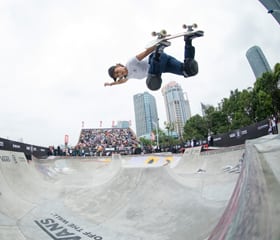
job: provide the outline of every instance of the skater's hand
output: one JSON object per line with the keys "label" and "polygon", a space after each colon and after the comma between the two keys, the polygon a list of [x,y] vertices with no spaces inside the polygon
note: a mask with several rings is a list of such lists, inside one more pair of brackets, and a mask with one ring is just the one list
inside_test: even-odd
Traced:
{"label": "skater's hand", "polygon": [[128,81],[127,80],[126,78],[122,78],[120,79],[119,79],[114,82],[109,83],[109,82],[104,83],[105,88],[107,86],[112,86],[122,84]]}
{"label": "skater's hand", "polygon": [[104,83],[105,88],[107,86],[111,86],[111,83],[105,82],[107,83]]}

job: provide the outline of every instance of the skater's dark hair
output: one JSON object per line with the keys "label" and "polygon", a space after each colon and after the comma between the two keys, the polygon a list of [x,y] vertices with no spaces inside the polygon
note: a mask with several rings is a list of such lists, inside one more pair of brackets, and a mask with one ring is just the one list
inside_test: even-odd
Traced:
{"label": "skater's dark hair", "polygon": [[114,81],[116,81],[116,79],[114,75],[115,67],[117,66],[112,66],[108,69],[108,73],[111,78],[113,78]]}
{"label": "skater's dark hair", "polygon": [[126,67],[125,66],[119,63],[114,66],[112,66],[108,69],[108,73],[111,78],[115,81],[116,81],[115,74],[115,68],[118,66]]}

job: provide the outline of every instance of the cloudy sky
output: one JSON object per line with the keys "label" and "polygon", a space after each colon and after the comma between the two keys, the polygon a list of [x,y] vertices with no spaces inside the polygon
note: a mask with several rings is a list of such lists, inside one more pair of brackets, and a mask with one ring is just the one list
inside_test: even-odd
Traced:
{"label": "cloudy sky", "polygon": [[[156,97],[161,128],[166,118],[161,91],[151,92],[146,87],[145,80],[131,80],[126,84],[113,87],[103,87],[104,82],[110,81],[107,72],[108,67],[116,63],[125,63],[131,57],[141,52],[152,38],[150,33],[155,30],[165,29],[170,33],[181,32],[182,23],[197,23],[200,29],[205,31],[205,37],[193,40],[196,50],[196,58],[199,63],[200,71],[198,75],[189,79],[165,73],[163,85],[173,80],[178,82],[187,93],[190,103],[192,115],[201,114],[200,103],[216,105],[234,89],[240,90],[253,86],[255,79],[245,56],[247,50],[254,45],[260,46],[272,68],[280,59],[280,26],[258,0],[214,0],[210,1],[196,0],[176,0],[164,2],[145,0],[106,0],[100,1],[80,0],[0,0],[0,90],[0,137],[32,144],[45,146],[63,144],[64,135],[68,133],[70,145],[76,145],[83,122],[86,128],[98,128],[102,120],[102,127],[111,127],[112,121],[131,120],[133,129],[135,129],[133,102],[133,95],[147,91]],[[175,39],[166,52],[183,61],[183,39]]]}

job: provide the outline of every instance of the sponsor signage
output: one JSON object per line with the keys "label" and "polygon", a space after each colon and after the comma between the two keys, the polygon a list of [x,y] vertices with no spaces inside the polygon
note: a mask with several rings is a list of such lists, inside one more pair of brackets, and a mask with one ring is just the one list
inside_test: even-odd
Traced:
{"label": "sponsor signage", "polygon": [[16,152],[23,152],[26,156],[27,157],[33,155],[38,158],[47,156],[48,152],[48,148],[41,147],[23,143],[9,140],[8,139],[0,138],[0,149],[3,150],[11,151]]}
{"label": "sponsor signage", "polygon": [[4,151],[0,150],[0,161],[3,162],[12,162],[16,164],[20,162],[26,162],[26,159],[23,153],[16,152]]}
{"label": "sponsor signage", "polygon": [[1,155],[0,158],[2,162],[11,162],[11,160],[9,156],[7,155]]}
{"label": "sponsor signage", "polygon": [[74,240],[87,239],[98,240],[102,240],[104,239],[100,236],[87,230],[80,226],[55,213],[51,213],[49,217],[44,218],[37,220],[34,221],[39,228],[47,234],[50,238],[50,239],[57,240]]}
{"label": "sponsor signage", "polygon": [[20,145],[16,144],[12,144],[12,147],[15,149],[20,149],[22,147]]}
{"label": "sponsor signage", "polygon": [[249,126],[229,132],[230,133],[216,135],[212,136],[213,140],[214,146],[219,147],[226,147],[244,144],[246,140],[250,139],[254,139],[268,134],[268,120],[264,120],[264,121],[259,122]]}

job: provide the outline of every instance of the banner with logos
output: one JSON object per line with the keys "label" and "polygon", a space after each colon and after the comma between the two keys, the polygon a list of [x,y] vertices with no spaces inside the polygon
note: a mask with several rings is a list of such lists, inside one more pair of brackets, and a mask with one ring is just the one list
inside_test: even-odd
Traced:
{"label": "banner with logos", "polygon": [[2,138],[0,138],[0,150],[4,150],[16,152],[23,152],[28,160],[30,160],[32,155],[38,158],[43,158],[47,156],[48,154],[48,148],[34,145],[27,144],[10,140]]}

